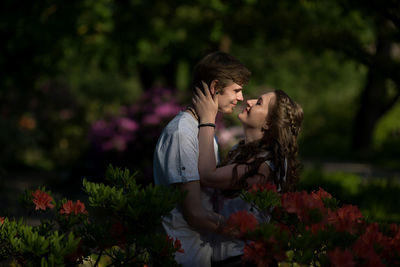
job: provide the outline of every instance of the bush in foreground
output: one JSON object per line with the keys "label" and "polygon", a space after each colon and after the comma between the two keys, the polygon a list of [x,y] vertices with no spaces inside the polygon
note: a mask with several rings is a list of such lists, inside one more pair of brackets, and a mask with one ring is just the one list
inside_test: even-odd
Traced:
{"label": "bush in foreground", "polygon": [[83,181],[84,192],[88,195],[89,206],[87,211],[85,204],[79,200],[75,201],[64,199],[58,201],[54,200],[50,193],[43,188],[32,191],[26,192],[22,200],[28,209],[46,213],[49,219],[42,220],[39,226],[28,226],[22,219],[18,221],[0,217],[0,263],[13,262],[22,266],[77,266],[85,260],[91,261],[93,266],[98,266],[101,261],[106,261],[111,266],[177,266],[174,257],[175,252],[181,253],[179,240],[174,240],[161,232],[161,217],[166,214],[175,207],[181,196],[179,192],[173,189],[149,185],[145,189],[135,183],[135,174],[131,175],[128,170],[121,170],[110,166],[105,176],[110,185]]}
{"label": "bush in foreground", "polygon": [[396,224],[381,224],[367,221],[356,206],[346,205],[339,207],[338,201],[322,189],[308,193],[304,191],[279,194],[273,184],[264,186],[255,186],[250,190],[242,193],[242,198],[270,218],[269,223],[258,223],[252,214],[243,211],[230,215],[226,231],[240,232],[243,239],[249,240],[245,246],[243,259],[257,264],[258,267],[267,266],[294,266],[298,265],[311,266],[400,266],[400,227]]}

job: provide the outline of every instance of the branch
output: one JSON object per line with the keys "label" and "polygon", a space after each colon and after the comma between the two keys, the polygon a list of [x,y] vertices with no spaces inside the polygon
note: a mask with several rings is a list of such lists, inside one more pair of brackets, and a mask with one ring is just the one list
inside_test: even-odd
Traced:
{"label": "branch", "polygon": [[94,267],[98,266],[98,264],[100,260],[100,258],[101,258],[104,251],[104,249],[101,249],[101,250],[95,263]]}

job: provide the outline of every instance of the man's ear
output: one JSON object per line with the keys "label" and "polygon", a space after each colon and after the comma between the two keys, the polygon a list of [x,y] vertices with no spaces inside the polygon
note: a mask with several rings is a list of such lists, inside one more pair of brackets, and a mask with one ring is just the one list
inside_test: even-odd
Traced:
{"label": "man's ear", "polygon": [[210,84],[209,90],[210,88],[211,95],[215,95],[215,94],[218,90],[217,88],[218,80],[212,80]]}

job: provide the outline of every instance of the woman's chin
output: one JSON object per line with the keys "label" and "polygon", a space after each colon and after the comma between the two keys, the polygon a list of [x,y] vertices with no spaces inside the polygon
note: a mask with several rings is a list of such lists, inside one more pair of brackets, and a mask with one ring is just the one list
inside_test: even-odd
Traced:
{"label": "woman's chin", "polygon": [[231,107],[227,107],[223,108],[220,108],[219,111],[225,114],[229,114],[233,113],[233,108]]}
{"label": "woman's chin", "polygon": [[245,112],[240,113],[238,114],[238,118],[242,125],[243,125],[243,120],[246,115]]}

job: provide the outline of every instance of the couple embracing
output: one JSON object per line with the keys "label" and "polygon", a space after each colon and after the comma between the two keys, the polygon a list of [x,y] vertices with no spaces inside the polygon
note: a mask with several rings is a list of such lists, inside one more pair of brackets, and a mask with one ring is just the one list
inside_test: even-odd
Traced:
{"label": "couple embracing", "polygon": [[217,112],[229,114],[239,102],[244,100],[242,92],[244,85],[249,81],[250,71],[239,61],[231,55],[217,51],[206,56],[195,66],[193,79],[194,89],[193,103],[186,110],[181,112],[166,126],[158,140],[154,154],[154,178],[157,185],[174,186],[187,193],[185,199],[163,219],[163,227],[167,235],[180,240],[184,253],[176,252],[175,260],[184,267],[242,266],[241,258],[245,242],[227,234],[222,231],[225,223],[230,214],[240,210],[246,210],[253,213],[258,220],[267,222],[269,217],[267,212],[259,212],[238,197],[238,193],[257,184],[274,183],[280,192],[293,191],[299,177],[299,169],[297,137],[299,133],[303,117],[302,108],[281,90],[267,92],[256,99],[247,100],[245,108],[238,116],[244,130],[244,139],[231,149],[227,158],[220,161],[218,155],[218,146],[214,131]]}

